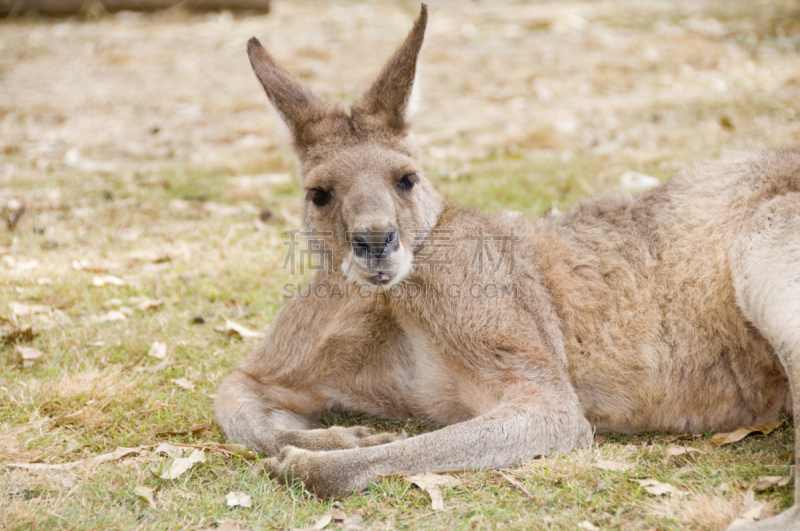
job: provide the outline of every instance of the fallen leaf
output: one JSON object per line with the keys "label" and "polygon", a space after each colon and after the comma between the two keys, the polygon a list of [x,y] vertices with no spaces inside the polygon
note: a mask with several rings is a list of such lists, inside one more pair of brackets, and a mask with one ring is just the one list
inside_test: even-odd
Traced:
{"label": "fallen leaf", "polygon": [[162,479],[169,480],[176,479],[190,469],[194,464],[204,462],[205,458],[204,454],[202,450],[195,449],[188,458],[176,458],[173,462],[168,471],[163,473],[159,477]]}
{"label": "fallen leaf", "polygon": [[35,361],[43,355],[41,351],[33,347],[26,346],[17,344],[16,347],[22,358],[24,367],[29,367],[34,365]]}
{"label": "fallen leaf", "polygon": [[593,465],[597,468],[605,470],[614,471],[626,471],[635,468],[635,464],[629,463],[623,463],[606,460],[597,460],[597,462]]}
{"label": "fallen leaf", "polygon": [[749,491],[743,495],[743,506],[738,515],[729,525],[727,529],[731,529],[751,523],[761,518],[762,512],[765,506],[765,504],[754,499],[754,493]]}
{"label": "fallen leaf", "polygon": [[242,210],[235,206],[218,203],[210,201],[203,204],[203,208],[208,212],[215,216],[222,217],[236,216],[241,214]]}
{"label": "fallen leaf", "polygon": [[164,360],[167,356],[166,345],[164,342],[156,341],[149,346],[148,355],[155,358],[160,360]]}
{"label": "fallen leaf", "polygon": [[741,427],[732,432],[722,433],[716,433],[711,439],[711,443],[719,446],[720,445],[736,442],[742,439],[752,433],[763,433],[765,436],[781,426],[782,421],[776,421],[765,425]]}
{"label": "fallen leaf", "polygon": [[667,465],[670,460],[679,456],[693,453],[704,454],[702,450],[690,447],[671,447],[667,449],[665,457],[662,461],[663,465]]}
{"label": "fallen leaf", "polygon": [[156,508],[156,505],[154,497],[154,489],[148,487],[142,486],[136,486],[134,489],[134,494],[143,500],[147,501],[151,508]]}
{"label": "fallen leaf", "polygon": [[191,381],[184,377],[174,379],[169,380],[183,388],[194,392],[194,385]]}
{"label": "fallen leaf", "polygon": [[[213,531],[247,531],[247,528],[243,527],[246,522],[240,520],[228,519],[217,520],[218,527]],[[211,531],[211,527],[207,529]]]}
{"label": "fallen leaf", "polygon": [[76,484],[74,480],[68,477],[59,474],[58,481],[59,482],[61,487],[68,490],[76,486]]}
{"label": "fallen leaf", "polygon": [[52,311],[52,307],[44,305],[32,305],[15,302],[10,302],[9,307],[14,315],[18,317],[27,317],[33,315],[44,313],[48,313]]}
{"label": "fallen leaf", "polygon": [[182,212],[187,210],[191,207],[191,203],[189,201],[182,199],[171,199],[167,205],[168,209],[174,212]]}
{"label": "fallen leaf", "polygon": [[7,344],[25,342],[31,342],[38,334],[30,327],[22,329],[20,328],[16,328],[4,334],[0,338],[0,344]]}
{"label": "fallen leaf", "polygon": [[320,530],[324,529],[325,527],[333,521],[333,517],[330,513],[326,513],[321,516],[314,524],[312,527],[313,529]]}
{"label": "fallen leaf", "polygon": [[91,316],[89,320],[93,322],[102,323],[110,322],[123,321],[127,319],[127,316],[123,312],[115,310]]}
{"label": "fallen leaf", "polygon": [[106,273],[113,269],[118,269],[122,266],[116,262],[111,262],[93,263],[84,259],[85,260],[73,261],[72,264],[73,269],[80,271],[84,271],[96,273]]}
{"label": "fallen leaf", "polygon": [[145,448],[140,446],[135,448],[119,447],[113,452],[92,457],[76,461],[60,464],[32,463],[6,463],[5,466],[30,470],[61,470],[78,468],[85,469],[93,469],[98,465],[110,461],[118,460],[133,454],[140,454]]}
{"label": "fallen leaf", "polygon": [[463,483],[460,479],[447,475],[443,475],[426,472],[406,477],[407,481],[426,491],[430,495],[432,503],[433,510],[437,511],[445,509],[442,496],[439,486],[456,487]]}
{"label": "fallen leaf", "polygon": [[256,459],[257,455],[244,445],[236,443],[224,443],[220,445],[221,448],[233,453],[238,456],[247,459]]}
{"label": "fallen leaf", "polygon": [[242,338],[260,338],[264,337],[264,333],[253,331],[235,322],[225,318],[226,323],[224,327],[216,327],[215,330],[221,333],[234,336],[237,335]]}
{"label": "fallen leaf", "polygon": [[755,490],[760,492],[774,487],[782,487],[787,486],[791,479],[791,476],[765,476],[759,478],[756,482],[754,486]]}
{"label": "fallen leaf", "polygon": [[[359,514],[352,514],[354,515],[343,517],[345,518],[341,521],[344,525],[344,529],[353,529],[355,530],[364,528],[363,523],[363,516]],[[334,518],[337,523],[340,522],[336,516],[334,510]]]}
{"label": "fallen leaf", "polygon": [[145,299],[140,303],[138,304],[138,308],[143,311],[145,311],[158,308],[164,304],[164,301],[160,299],[159,300]]}
{"label": "fallen leaf", "polygon": [[155,454],[164,454],[170,457],[176,458],[182,456],[183,452],[183,448],[175,446],[169,443],[164,442],[160,444],[155,450]]}
{"label": "fallen leaf", "polygon": [[106,285],[123,286],[127,285],[126,281],[118,277],[111,275],[94,276],[92,280],[92,285],[97,287],[101,287]]}
{"label": "fallen leaf", "polygon": [[620,185],[628,191],[632,193],[642,192],[658,186],[660,182],[657,178],[644,174],[631,171],[627,171],[620,176]]}
{"label": "fallen leaf", "polygon": [[252,507],[251,498],[250,496],[243,492],[229,492],[226,497],[227,506],[229,507],[240,506],[246,508]]}
{"label": "fallen leaf", "polygon": [[683,491],[669,484],[660,482],[653,479],[642,479],[644,480],[635,479],[634,481],[644,488],[646,492],[652,495],[659,496],[665,495],[672,496],[682,496],[689,493],[687,491]]}
{"label": "fallen leaf", "polygon": [[577,527],[585,531],[599,531],[599,529],[601,529],[590,522],[585,520],[576,525],[578,526]]}
{"label": "fallen leaf", "polygon": [[138,367],[134,370],[137,372],[157,372],[164,369],[169,366],[173,363],[171,358],[167,357],[155,365],[143,367]]}
{"label": "fallen leaf", "polygon": [[[205,430],[209,429],[209,425],[205,424],[195,425],[185,429],[160,432],[155,435],[158,437],[175,436],[179,436],[192,434],[196,434]],[[232,446],[237,446],[235,444]],[[223,447],[226,445],[222,445]],[[237,445],[242,446],[244,445]]]}

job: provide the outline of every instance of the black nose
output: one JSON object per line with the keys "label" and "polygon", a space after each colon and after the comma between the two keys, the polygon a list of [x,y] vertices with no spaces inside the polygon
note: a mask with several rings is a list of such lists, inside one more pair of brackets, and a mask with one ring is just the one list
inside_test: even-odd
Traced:
{"label": "black nose", "polygon": [[364,231],[352,234],[352,246],[357,256],[378,259],[382,258],[389,255],[399,247],[399,239],[395,229],[390,229],[387,231]]}

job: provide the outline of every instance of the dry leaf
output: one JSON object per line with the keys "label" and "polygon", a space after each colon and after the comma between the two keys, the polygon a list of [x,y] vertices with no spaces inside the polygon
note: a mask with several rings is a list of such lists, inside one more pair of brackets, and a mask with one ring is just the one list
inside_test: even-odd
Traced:
{"label": "dry leaf", "polygon": [[251,498],[250,496],[243,492],[229,492],[226,497],[227,506],[229,507],[240,506],[246,508],[252,507]]}
{"label": "dry leaf", "polygon": [[121,311],[115,310],[91,316],[90,320],[94,322],[100,323],[122,321],[127,320],[127,316]]}
{"label": "dry leaf", "polygon": [[[240,520],[230,519],[223,519],[217,521],[218,527],[214,531],[248,531],[248,529],[242,525],[246,523],[246,522]],[[209,531],[213,530],[210,528],[205,528]]]}
{"label": "dry leaf", "polygon": [[164,454],[170,457],[176,458],[182,456],[183,452],[183,448],[175,446],[167,442],[159,444],[159,445],[155,450],[155,454]]}
{"label": "dry leaf", "polygon": [[667,495],[672,496],[682,496],[689,493],[676,488],[672,485],[666,483],[662,483],[653,479],[645,479],[641,480],[637,479],[635,481],[646,490],[649,494],[657,496]]}
{"label": "dry leaf", "polygon": [[140,303],[138,304],[138,308],[143,311],[145,311],[158,308],[164,304],[164,301],[160,299],[159,300],[145,299]]}
{"label": "dry leaf", "polygon": [[219,445],[221,448],[233,453],[238,456],[247,459],[256,459],[257,455],[252,451],[244,445],[236,443],[224,443]]}
{"label": "dry leaf", "polygon": [[260,338],[264,337],[264,333],[253,331],[235,322],[225,318],[226,323],[224,327],[216,327],[215,330],[223,334],[236,336],[237,335],[242,338]]}
{"label": "dry leaf", "polygon": [[591,522],[584,520],[577,525],[577,527],[585,531],[599,531],[600,528],[591,523]]}
{"label": "dry leaf", "polygon": [[71,489],[76,486],[76,484],[74,480],[68,477],[61,475],[59,475],[57,479],[60,484],[61,487],[68,490]]}
{"label": "dry leaf", "polygon": [[191,203],[186,200],[177,198],[169,201],[167,208],[174,212],[182,212],[187,210],[191,207]]}
{"label": "dry leaf", "polygon": [[756,482],[754,486],[755,490],[760,492],[774,487],[782,487],[787,486],[791,479],[791,476],[765,476],[759,478]]}
{"label": "dry leaf", "polygon": [[31,327],[25,328],[16,328],[0,336],[0,344],[13,344],[32,341],[39,333],[33,331]]}
{"label": "dry leaf", "polygon": [[118,277],[111,275],[94,276],[92,280],[92,285],[97,287],[101,287],[106,285],[123,286],[127,285],[126,281]]}
{"label": "dry leaf", "polygon": [[432,507],[435,511],[444,510],[444,505],[442,496],[439,486],[457,487],[463,483],[460,479],[447,475],[443,475],[426,472],[406,477],[407,481],[426,491],[430,495],[432,503]]}
{"label": "dry leaf", "polygon": [[243,211],[241,209],[235,206],[223,204],[211,201],[209,201],[203,204],[204,209],[216,217],[227,217],[240,215]]}
{"label": "dry leaf", "polygon": [[754,493],[749,491],[743,495],[743,505],[739,515],[732,521],[727,529],[731,529],[751,523],[761,518],[762,511],[765,507],[765,504],[754,499]]}
{"label": "dry leaf", "polygon": [[665,457],[663,460],[663,465],[667,465],[670,460],[679,456],[694,453],[702,454],[706,453],[701,450],[691,447],[671,447],[667,449]]}
{"label": "dry leaf", "polygon": [[171,379],[170,381],[183,388],[194,392],[194,385],[191,381],[184,377],[176,379]]}
{"label": "dry leaf", "polygon": [[600,469],[612,471],[626,471],[635,468],[635,464],[629,463],[623,463],[605,460],[597,460],[594,466]]}
{"label": "dry leaf", "polygon": [[196,434],[210,428],[205,424],[200,425],[195,425],[185,429],[160,432],[155,435],[158,437],[169,437],[185,435],[192,434]]}
{"label": "dry leaf", "polygon": [[134,494],[140,498],[148,502],[151,508],[156,508],[156,505],[154,497],[154,489],[148,487],[142,486],[136,486],[134,489]]}
{"label": "dry leaf", "polygon": [[49,306],[41,305],[32,305],[15,302],[9,303],[9,307],[13,314],[18,317],[30,317],[28,316],[44,313],[48,313],[53,309]]}
{"label": "dry leaf", "polygon": [[29,367],[34,365],[35,361],[43,355],[41,351],[33,347],[26,346],[17,344],[16,347],[22,358],[24,367]]}
{"label": "dry leaf", "polygon": [[632,193],[637,193],[645,191],[658,186],[660,182],[657,178],[644,174],[631,171],[627,171],[620,176],[620,185],[628,191]]}
{"label": "dry leaf", "polygon": [[194,464],[206,461],[202,450],[195,449],[188,458],[176,458],[173,462],[168,471],[163,473],[159,477],[162,479],[169,480],[176,479],[190,469]]}
{"label": "dry leaf", "polygon": [[164,342],[156,341],[149,346],[148,355],[155,358],[160,360],[164,360],[167,356],[166,345]]}
{"label": "dry leaf", "polygon": [[313,529],[320,530],[324,529],[325,527],[333,521],[333,517],[330,513],[326,513],[321,516],[314,524],[312,527]]}
{"label": "dry leaf", "polygon": [[765,436],[781,426],[782,422],[780,421],[776,421],[765,425],[741,427],[732,432],[726,433],[716,433],[711,439],[710,443],[717,445],[727,444],[739,441],[751,433],[763,433]]}
{"label": "dry leaf", "polygon": [[143,451],[144,447],[129,448],[125,447],[118,447],[114,452],[100,455],[72,462],[60,464],[30,463],[7,463],[6,466],[31,470],[60,470],[80,468],[88,470],[96,467],[96,466],[105,462],[117,460],[132,454],[139,454]]}
{"label": "dry leaf", "polygon": [[164,369],[172,364],[172,359],[168,357],[155,365],[144,367],[138,367],[134,370],[137,372],[157,372]]}

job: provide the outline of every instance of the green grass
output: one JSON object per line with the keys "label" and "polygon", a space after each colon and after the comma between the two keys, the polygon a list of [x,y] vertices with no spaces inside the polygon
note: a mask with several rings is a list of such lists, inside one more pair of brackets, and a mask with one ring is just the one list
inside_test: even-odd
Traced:
{"label": "green grass", "polygon": [[[308,528],[332,506],[305,492],[301,485],[286,487],[252,471],[258,462],[220,452],[225,437],[213,420],[213,396],[217,384],[256,343],[228,338],[213,330],[227,316],[253,329],[265,329],[280,305],[280,285],[291,277],[282,268],[284,223],[277,221],[264,231],[248,229],[251,214],[218,219],[208,215],[198,199],[185,211],[169,211],[169,200],[182,195],[180,183],[195,182],[207,201],[224,202],[224,175],[177,174],[163,177],[171,185],[126,192],[120,187],[111,203],[98,194],[89,197],[98,228],[85,236],[82,245],[43,250],[40,235],[19,226],[15,254],[42,261],[38,275],[7,277],[2,287],[4,300],[48,305],[58,309],[43,320],[33,317],[3,324],[2,334],[30,325],[38,334],[27,344],[45,353],[32,367],[23,367],[12,340],[0,346],[0,425],[5,461],[63,463],[127,447],[148,446],[150,454],[101,465],[93,473],[27,472],[0,466],[0,522],[9,529],[44,528],[147,528],[170,529],[213,525],[229,518],[251,529]],[[692,493],[685,503],[703,506],[705,496],[732,508],[760,475],[790,475],[792,434],[789,422],[779,431],[721,448],[708,445],[709,433],[698,439],[673,441],[667,435],[603,436],[594,449],[534,461],[507,471],[533,494],[535,502],[491,470],[461,473],[464,485],[444,491],[446,510],[434,513],[427,494],[399,478],[375,484],[367,492],[335,503],[348,516],[359,515],[367,527],[483,529],[524,529],[574,526],[585,519],[602,528],[674,529],[725,522],[718,512],[711,518],[678,508],[671,518],[658,513],[660,503],[630,479],[652,477]],[[601,158],[576,156],[564,164],[547,152],[497,155],[473,162],[470,172],[455,181],[439,177],[440,189],[462,205],[494,211],[507,208],[536,215],[547,211],[554,203],[563,209],[603,185],[595,177],[608,162]],[[208,447],[207,460],[173,482],[156,478],[171,460],[151,453],[155,445],[164,441]],[[377,421],[337,412],[322,419],[320,426],[365,424],[378,431],[405,431],[412,436],[433,429],[416,421]],[[79,259],[118,262],[109,272],[130,280],[130,286],[91,286],[93,274],[67,265]],[[153,340],[166,341],[173,364],[159,372],[145,372],[159,361],[145,354]],[[674,444],[706,449],[706,454],[663,465],[665,449]],[[759,494],[776,511],[791,505],[792,485]],[[594,468],[591,463],[598,458],[637,463],[633,471],[611,472]],[[224,498],[229,491],[245,491],[253,498],[253,508],[227,508]],[[135,256],[164,246],[177,251],[172,261],[159,264]],[[298,188],[285,188],[272,206],[290,208],[300,201]],[[88,316],[122,308],[129,314],[125,321],[97,323]],[[137,484],[157,489],[155,509],[132,493]],[[113,235],[122,228],[142,231],[143,240],[113,242]],[[190,220],[189,236],[176,237],[169,227]],[[157,309],[142,310],[137,307],[144,298],[164,301]],[[116,207],[132,198],[148,206],[137,211]],[[195,384],[192,392],[173,382],[186,377]],[[658,160],[635,170],[657,173]],[[52,285],[38,284],[39,273],[52,279]],[[61,223],[81,225],[86,221],[66,218]],[[62,478],[68,477],[75,485],[65,489]],[[194,317],[203,316],[204,324],[191,324]],[[3,305],[3,318],[15,320]]]}

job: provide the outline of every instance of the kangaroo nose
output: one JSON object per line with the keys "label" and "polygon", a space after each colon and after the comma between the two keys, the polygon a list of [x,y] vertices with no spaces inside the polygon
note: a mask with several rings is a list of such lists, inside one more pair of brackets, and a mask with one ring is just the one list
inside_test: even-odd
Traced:
{"label": "kangaroo nose", "polygon": [[380,259],[388,255],[399,247],[399,241],[397,233],[395,229],[390,229],[387,231],[363,231],[354,234],[352,238],[352,246],[357,256]]}

